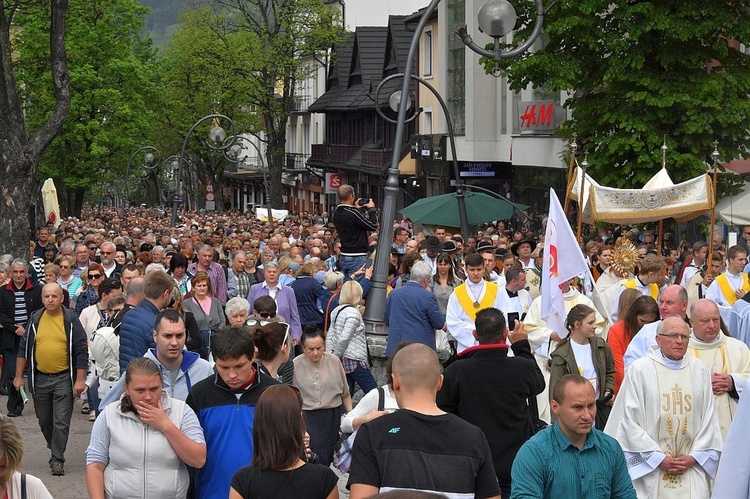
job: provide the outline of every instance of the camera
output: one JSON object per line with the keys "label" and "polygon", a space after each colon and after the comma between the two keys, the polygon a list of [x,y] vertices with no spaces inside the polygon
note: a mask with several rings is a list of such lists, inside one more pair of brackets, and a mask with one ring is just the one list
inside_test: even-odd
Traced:
{"label": "camera", "polygon": [[358,207],[363,207],[370,203],[370,198],[359,198],[356,203]]}

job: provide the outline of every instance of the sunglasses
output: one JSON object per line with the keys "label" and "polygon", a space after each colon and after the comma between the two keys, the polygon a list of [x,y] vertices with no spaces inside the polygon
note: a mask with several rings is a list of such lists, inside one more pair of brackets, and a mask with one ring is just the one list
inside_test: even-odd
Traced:
{"label": "sunglasses", "polygon": [[259,312],[258,314],[261,318],[266,319],[272,318],[270,319],[272,319],[276,317],[276,312]]}
{"label": "sunglasses", "polygon": [[91,279],[98,279],[102,277],[102,275],[100,274],[89,274],[88,278],[89,277]]}

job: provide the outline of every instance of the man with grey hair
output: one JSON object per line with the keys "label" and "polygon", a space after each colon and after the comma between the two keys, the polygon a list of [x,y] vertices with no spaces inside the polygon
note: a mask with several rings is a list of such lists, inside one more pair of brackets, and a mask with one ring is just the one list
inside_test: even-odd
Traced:
{"label": "man with grey hair", "polygon": [[16,363],[20,341],[25,332],[29,318],[33,312],[42,308],[42,286],[33,284],[28,277],[29,269],[28,263],[22,259],[14,259],[10,265],[10,281],[0,289],[0,324],[2,328],[3,351],[6,385],[8,392],[7,410],[10,417],[21,416],[24,406],[18,391],[13,386],[12,382],[15,375]]}
{"label": "man with grey hair", "polygon": [[116,252],[116,245],[110,241],[104,241],[100,247],[100,260],[106,276],[108,278],[112,277],[121,279],[122,265],[118,264],[114,259]]}
{"label": "man with grey hair", "polygon": [[432,269],[429,264],[423,261],[417,261],[411,269],[410,280],[405,285],[395,289],[388,296],[385,307],[384,322],[389,328],[386,355],[391,357],[400,341],[411,341],[421,343],[436,349],[435,329],[445,329],[445,317],[440,310],[435,295],[427,290],[432,276]]}
{"label": "man with grey hair", "polygon": [[302,333],[300,318],[296,298],[294,291],[291,287],[282,285],[279,281],[280,273],[280,269],[278,263],[274,261],[266,262],[264,270],[265,279],[264,282],[252,285],[247,296],[248,302],[253,305],[256,299],[262,296],[269,296],[274,299],[277,306],[277,313],[287,319],[291,330],[292,336],[296,344],[298,344]]}
{"label": "man with grey hair", "polygon": [[686,353],[692,335],[689,327],[680,315],[663,318],[658,327],[656,338],[657,346],[650,349],[645,357],[638,359],[631,365],[621,386],[604,431],[618,441],[623,449],[631,479],[639,497],[710,497],[711,483],[717,471],[722,445],[721,428],[715,408],[710,369],[706,364]]}
{"label": "man with grey hair", "polygon": [[245,251],[236,251],[231,257],[231,264],[228,270],[228,274],[230,278],[233,277],[236,285],[236,296],[244,298],[248,295],[251,286],[256,283],[256,278],[244,270],[249,258]]}
{"label": "man with grey hair", "polygon": [[227,275],[224,269],[220,264],[213,261],[213,248],[207,244],[203,244],[198,251],[198,262],[189,264],[187,270],[191,275],[195,275],[199,272],[205,272],[208,276],[215,296],[224,307],[228,298],[228,294],[229,288]]}

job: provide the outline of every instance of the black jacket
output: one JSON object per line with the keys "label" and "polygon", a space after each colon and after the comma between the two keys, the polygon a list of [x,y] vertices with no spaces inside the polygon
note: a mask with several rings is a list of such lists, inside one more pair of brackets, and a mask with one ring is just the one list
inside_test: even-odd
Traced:
{"label": "black jacket", "polygon": [[[0,323],[3,329],[2,337],[3,341],[3,349],[15,349],[16,344],[15,325],[14,317],[15,315],[15,298],[13,281],[0,288]],[[33,312],[43,307],[42,298],[42,286],[38,285],[33,285],[28,278],[25,285],[25,301],[29,318]]]}
{"label": "black jacket", "polygon": [[333,221],[339,236],[341,244],[341,254],[347,256],[365,256],[369,253],[368,232],[377,230],[377,211],[373,208],[368,209],[366,217],[361,209],[351,205],[341,204],[336,207],[333,216]]}
{"label": "black jacket", "polygon": [[503,344],[480,345],[464,350],[455,362],[446,368],[442,388],[437,395],[437,403],[442,410],[452,413],[477,426],[484,432],[491,449],[495,470],[501,485],[510,486],[512,463],[520,447],[533,435],[532,421],[526,400],[544,391],[545,384],[543,374],[534,358],[527,339],[512,344],[514,357],[508,357],[508,347]]}
{"label": "black jacket", "polygon": [[[67,342],[67,350],[71,385],[75,384],[77,374],[76,369],[86,370],[88,366],[88,356],[87,335],[80,322],[73,312],[63,306],[64,325]],[[29,387],[33,393],[36,371],[36,363],[35,352],[37,331],[41,317],[45,310],[38,310],[31,315],[20,344],[18,356],[27,359]]]}

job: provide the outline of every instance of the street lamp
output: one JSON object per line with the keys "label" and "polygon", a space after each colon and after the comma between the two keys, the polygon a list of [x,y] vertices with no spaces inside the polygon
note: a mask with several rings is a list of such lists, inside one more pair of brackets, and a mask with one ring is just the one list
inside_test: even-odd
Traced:
{"label": "street lamp", "polygon": [[[141,168],[149,172],[150,172],[157,168],[161,162],[161,154],[159,150],[152,146],[143,146],[135,151],[131,156],[126,167],[125,184],[125,201],[122,213],[123,216],[129,205],[129,192],[128,185],[130,178],[130,171],[131,165],[138,154],[144,151],[148,151],[143,155],[143,161],[136,169],[136,171]],[[157,181],[157,192],[158,190],[158,179]]]}
{"label": "street lamp", "polygon": [[[389,253],[392,242],[392,225],[396,212],[396,198],[399,191],[399,164],[407,115],[408,99],[399,99],[398,116],[393,144],[393,154],[385,185],[373,279],[369,293],[364,318],[367,332],[371,334],[387,334],[383,322],[385,303]],[[465,27],[459,29],[458,33],[468,48],[481,55],[492,58],[496,62],[519,55],[528,49],[541,32],[544,15],[542,0],[535,0],[536,10],[536,24],[529,38],[521,45],[514,49],[507,51],[500,49],[500,38],[512,30],[515,23],[515,12],[506,0],[490,0],[480,9],[479,24],[495,41],[495,50],[489,51],[477,46],[472,40]],[[405,65],[401,95],[409,95],[414,62],[421,36],[426,24],[441,0],[432,0],[422,15],[413,35]],[[457,195],[459,207],[464,203],[462,187],[458,187]],[[512,13],[512,21],[507,17]]]}
{"label": "street lamp", "polygon": [[248,156],[241,156],[243,151],[242,143],[249,145],[257,152],[260,163],[260,167],[263,177],[263,183],[266,199],[266,203],[268,214],[268,220],[271,225],[273,222],[273,218],[270,197],[270,187],[268,183],[266,168],[262,153],[257,144],[243,135],[237,135],[229,138],[232,145],[229,149],[224,151],[224,155],[227,160],[237,163],[243,162]]}
{"label": "street lamp", "polygon": [[231,125],[232,137],[236,137],[237,133],[236,126],[232,119],[222,114],[210,114],[198,120],[190,129],[186,135],[180,153],[176,179],[177,187],[173,197],[173,204],[171,216],[170,226],[175,228],[177,220],[177,214],[182,196],[182,191],[183,183],[181,183],[183,163],[185,160],[185,153],[188,141],[196,128],[201,124],[208,120],[214,120],[214,124],[209,133],[210,141],[206,143],[211,150],[223,152],[233,145],[233,141],[226,141],[226,132],[219,124],[221,120],[225,120]]}

